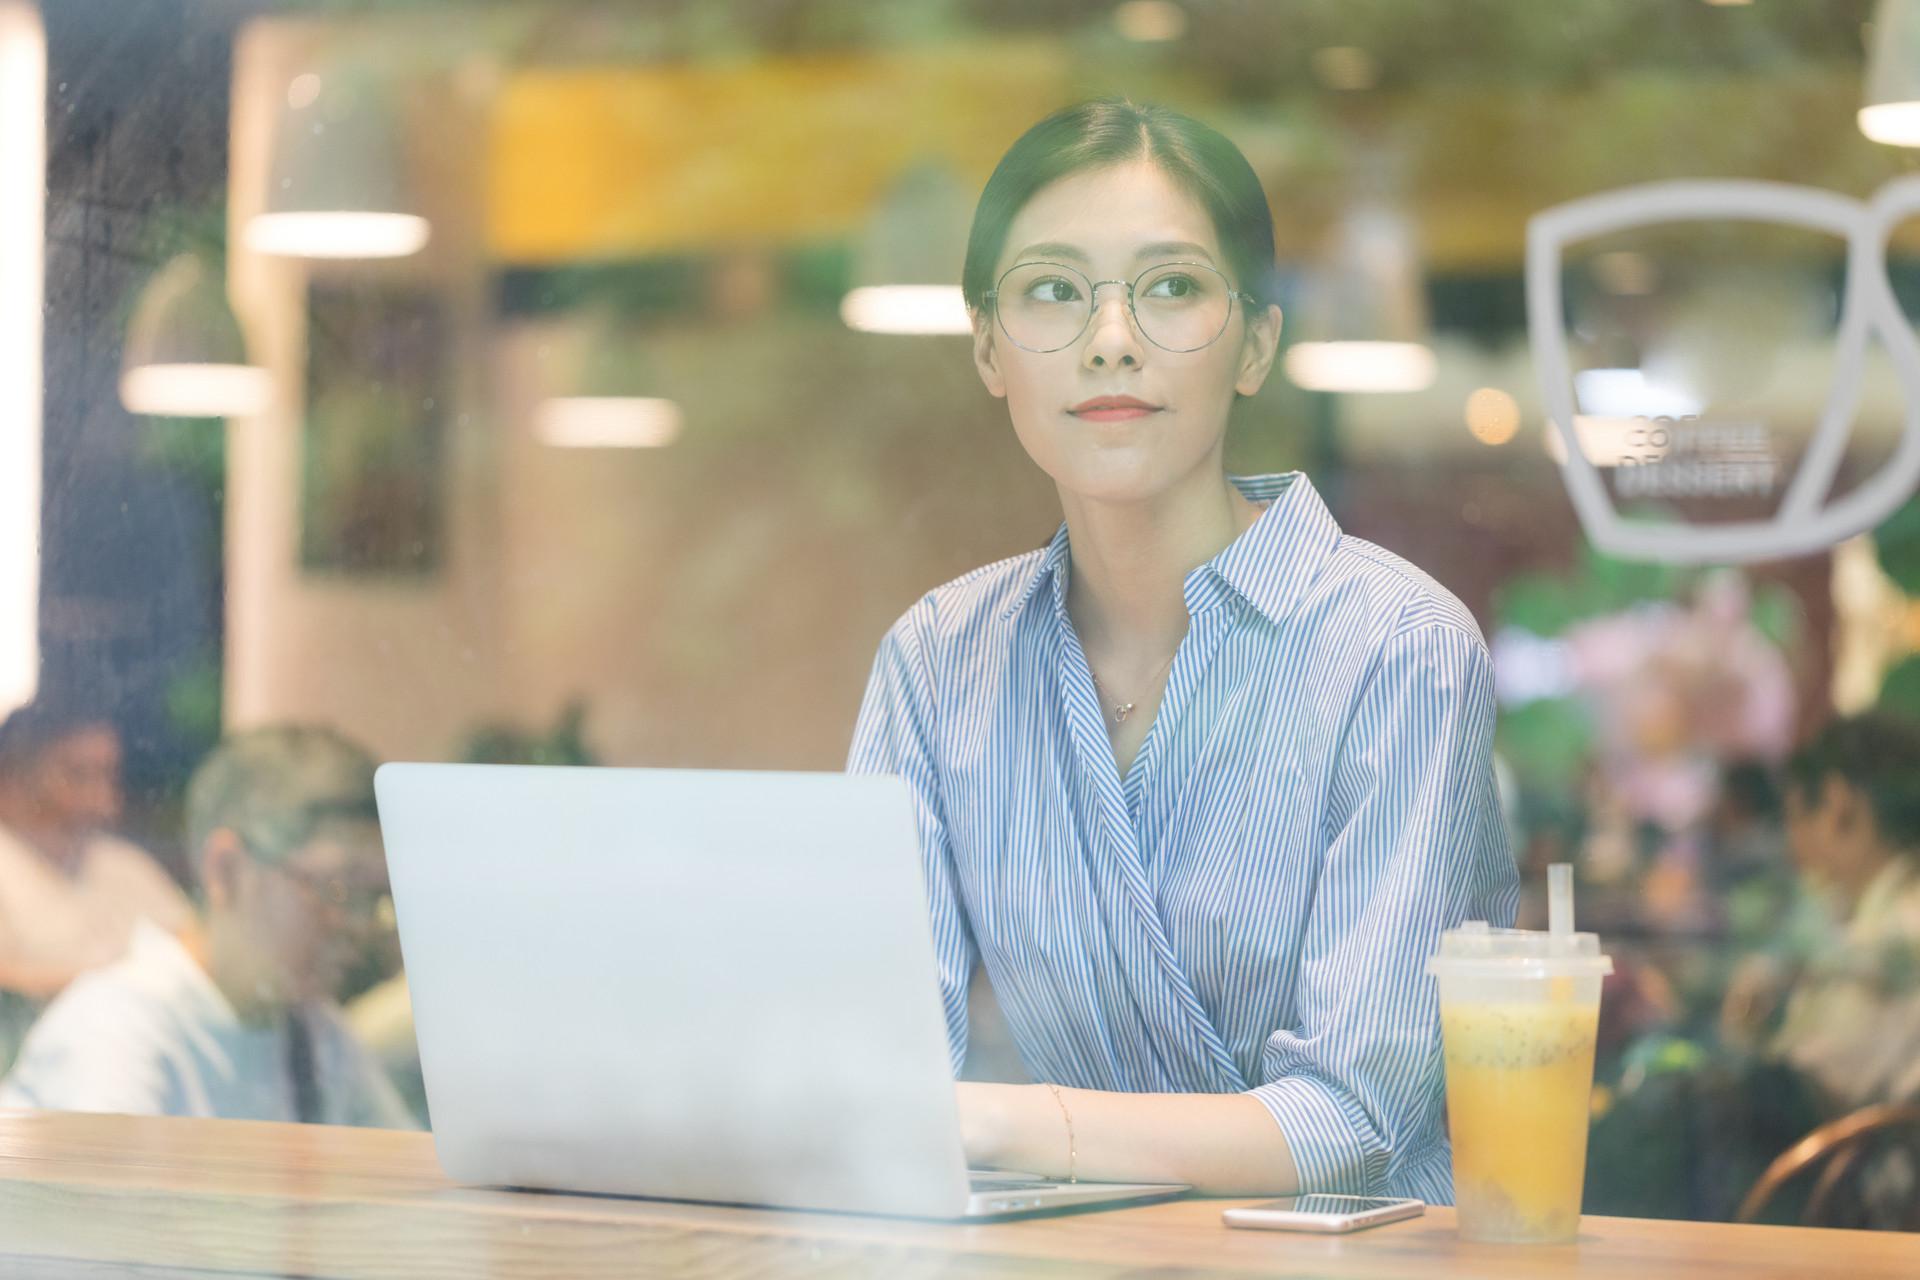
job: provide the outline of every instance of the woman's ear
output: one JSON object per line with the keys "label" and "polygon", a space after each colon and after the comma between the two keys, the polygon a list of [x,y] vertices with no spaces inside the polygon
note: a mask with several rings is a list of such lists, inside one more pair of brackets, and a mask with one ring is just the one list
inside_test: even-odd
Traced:
{"label": "woman's ear", "polygon": [[251,857],[237,834],[229,828],[220,828],[209,834],[200,852],[200,880],[209,909],[231,909],[243,895],[243,884],[251,869]]}
{"label": "woman's ear", "polygon": [[1246,331],[1235,386],[1237,393],[1251,397],[1260,390],[1269,374],[1276,355],[1284,317],[1279,306],[1270,304],[1257,312],[1248,309]]}
{"label": "woman's ear", "polygon": [[998,355],[991,315],[982,308],[969,312],[973,330],[973,355],[977,370],[986,389],[996,398],[1004,398],[1006,394],[1005,380],[998,363]]}

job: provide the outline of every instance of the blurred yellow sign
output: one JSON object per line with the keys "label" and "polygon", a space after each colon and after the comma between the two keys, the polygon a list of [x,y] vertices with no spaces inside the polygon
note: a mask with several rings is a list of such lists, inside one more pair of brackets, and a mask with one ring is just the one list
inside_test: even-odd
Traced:
{"label": "blurred yellow sign", "polygon": [[500,93],[491,127],[488,185],[488,242],[495,259],[531,263],[655,255],[732,242],[792,241],[846,234],[862,225],[892,180],[917,161],[943,160],[963,178],[981,184],[1007,146],[1027,127],[1071,98],[1066,62],[1057,46],[1035,42],[949,47],[923,52],[785,59],[698,66],[548,68],[514,73]]}

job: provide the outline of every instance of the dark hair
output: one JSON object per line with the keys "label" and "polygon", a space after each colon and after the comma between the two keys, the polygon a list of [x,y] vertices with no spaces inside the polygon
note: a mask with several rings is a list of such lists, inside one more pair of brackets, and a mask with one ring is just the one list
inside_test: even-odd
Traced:
{"label": "dark hair", "polygon": [[1004,155],[982,191],[971,226],[961,280],[966,304],[977,311],[994,285],[994,270],[1013,220],[1038,191],[1064,176],[1139,160],[1150,161],[1205,208],[1214,225],[1237,288],[1267,302],[1271,298],[1275,259],[1272,215],[1258,177],[1243,154],[1230,140],[1208,126],[1163,106],[1138,104],[1113,96],[1082,103],[1048,116],[1023,134]]}
{"label": "dark hair", "polygon": [[1789,784],[1802,800],[1815,800],[1827,777],[1836,775],[1866,795],[1882,839],[1903,850],[1920,850],[1920,726],[1902,717],[1876,711],[1833,721],[1792,756],[1786,767]]}
{"label": "dark hair", "polygon": [[1766,820],[1777,819],[1781,810],[1781,801],[1774,774],[1766,765],[1754,760],[1742,759],[1729,764],[1721,780],[1720,793],[1729,805],[1757,819]]}
{"label": "dark hair", "polygon": [[61,699],[40,699],[17,708],[0,725],[0,771],[26,769],[41,758],[51,747],[83,731],[98,728],[115,729],[112,719],[103,709],[79,700]]}

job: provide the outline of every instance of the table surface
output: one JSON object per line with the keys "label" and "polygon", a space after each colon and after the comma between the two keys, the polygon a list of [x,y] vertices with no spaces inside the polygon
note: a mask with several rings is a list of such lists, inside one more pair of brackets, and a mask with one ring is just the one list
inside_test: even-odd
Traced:
{"label": "table surface", "polygon": [[0,1113],[0,1274],[72,1280],[110,1275],[294,1275],[323,1277],[622,1276],[881,1277],[1125,1277],[1129,1280],[1203,1280],[1208,1277],[1529,1277],[1797,1277],[1842,1273],[1850,1280],[1920,1276],[1920,1236],[1588,1217],[1575,1245],[1526,1247],[1477,1245],[1459,1241],[1450,1209],[1340,1238],[1227,1229],[1219,1210],[1241,1201],[1196,1199],[997,1223],[953,1224],[460,1187],[440,1173],[428,1135],[312,1126],[58,1114]]}

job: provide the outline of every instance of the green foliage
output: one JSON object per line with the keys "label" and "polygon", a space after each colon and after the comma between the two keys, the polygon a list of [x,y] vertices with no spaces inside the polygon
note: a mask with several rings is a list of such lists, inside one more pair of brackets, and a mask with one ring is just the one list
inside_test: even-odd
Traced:
{"label": "green foliage", "polygon": [[1691,1073],[1703,1067],[1710,1060],[1707,1052],[1698,1042],[1682,1036],[1655,1033],[1648,1035],[1635,1042],[1623,1055],[1621,1063],[1623,1081],[1639,1081],[1651,1076],[1680,1073]]}
{"label": "green foliage", "polygon": [[1571,698],[1541,699],[1502,713],[1497,724],[1495,746],[1500,754],[1511,766],[1522,785],[1556,792],[1566,787],[1581,768],[1590,750],[1594,732],[1591,716],[1580,702]]}
{"label": "green foliage", "polygon": [[[1543,637],[1559,636],[1576,623],[1618,612],[1643,602],[1685,600],[1697,586],[1701,571],[1615,559],[1588,548],[1580,567],[1571,575],[1536,573],[1517,576],[1496,590],[1493,604],[1497,627],[1517,627]],[[1782,649],[1791,648],[1800,638],[1801,611],[1790,590],[1774,583],[1754,586],[1748,620],[1771,642]]]}
{"label": "green foliage", "polygon": [[498,724],[481,725],[470,734],[459,751],[459,759],[470,763],[575,766],[595,765],[599,760],[584,741],[583,730],[586,709],[583,701],[576,699],[565,706],[553,726],[543,735],[526,731],[517,727]]}
{"label": "green foliage", "polygon": [[167,685],[164,696],[168,719],[183,738],[210,747],[220,739],[222,728],[222,673],[218,662],[203,658],[196,665],[177,676]]}
{"label": "green foliage", "polygon": [[149,416],[140,420],[138,443],[140,456],[149,464],[192,480],[217,495],[223,492],[226,466],[224,421],[217,418],[174,418]]}
{"label": "green foliage", "polygon": [[1920,655],[1911,655],[1896,665],[1885,675],[1876,705],[1877,709],[1904,716],[1920,722]]}
{"label": "green foliage", "polygon": [[1571,576],[1539,573],[1518,576],[1495,591],[1494,610],[1497,625],[1518,627],[1541,636],[1558,636],[1574,623],[1619,611],[1642,601],[1676,599],[1690,583],[1689,576],[1671,566],[1614,559],[1589,548],[1579,569]]}
{"label": "green foliage", "polygon": [[1909,596],[1920,596],[1920,497],[1912,498],[1877,528],[1873,534],[1877,554],[1883,571]]}
{"label": "green foliage", "polygon": [[1799,643],[1802,632],[1803,615],[1797,600],[1787,588],[1778,584],[1769,584],[1755,591],[1750,610],[1750,622],[1774,645],[1784,650],[1789,650]]}
{"label": "green foliage", "polygon": [[[1497,628],[1519,628],[1541,637],[1563,636],[1574,625],[1650,602],[1686,600],[1701,584],[1702,571],[1616,559],[1588,549],[1580,566],[1571,574],[1536,573],[1518,576],[1497,590],[1493,604]],[[1589,755],[1594,735],[1592,716],[1579,698],[1546,699],[1502,712],[1496,735],[1497,746],[1525,785],[1553,790],[1569,788]],[[1788,650],[1799,642],[1802,619],[1797,601],[1787,588],[1772,583],[1753,590],[1748,621],[1774,645]]]}

